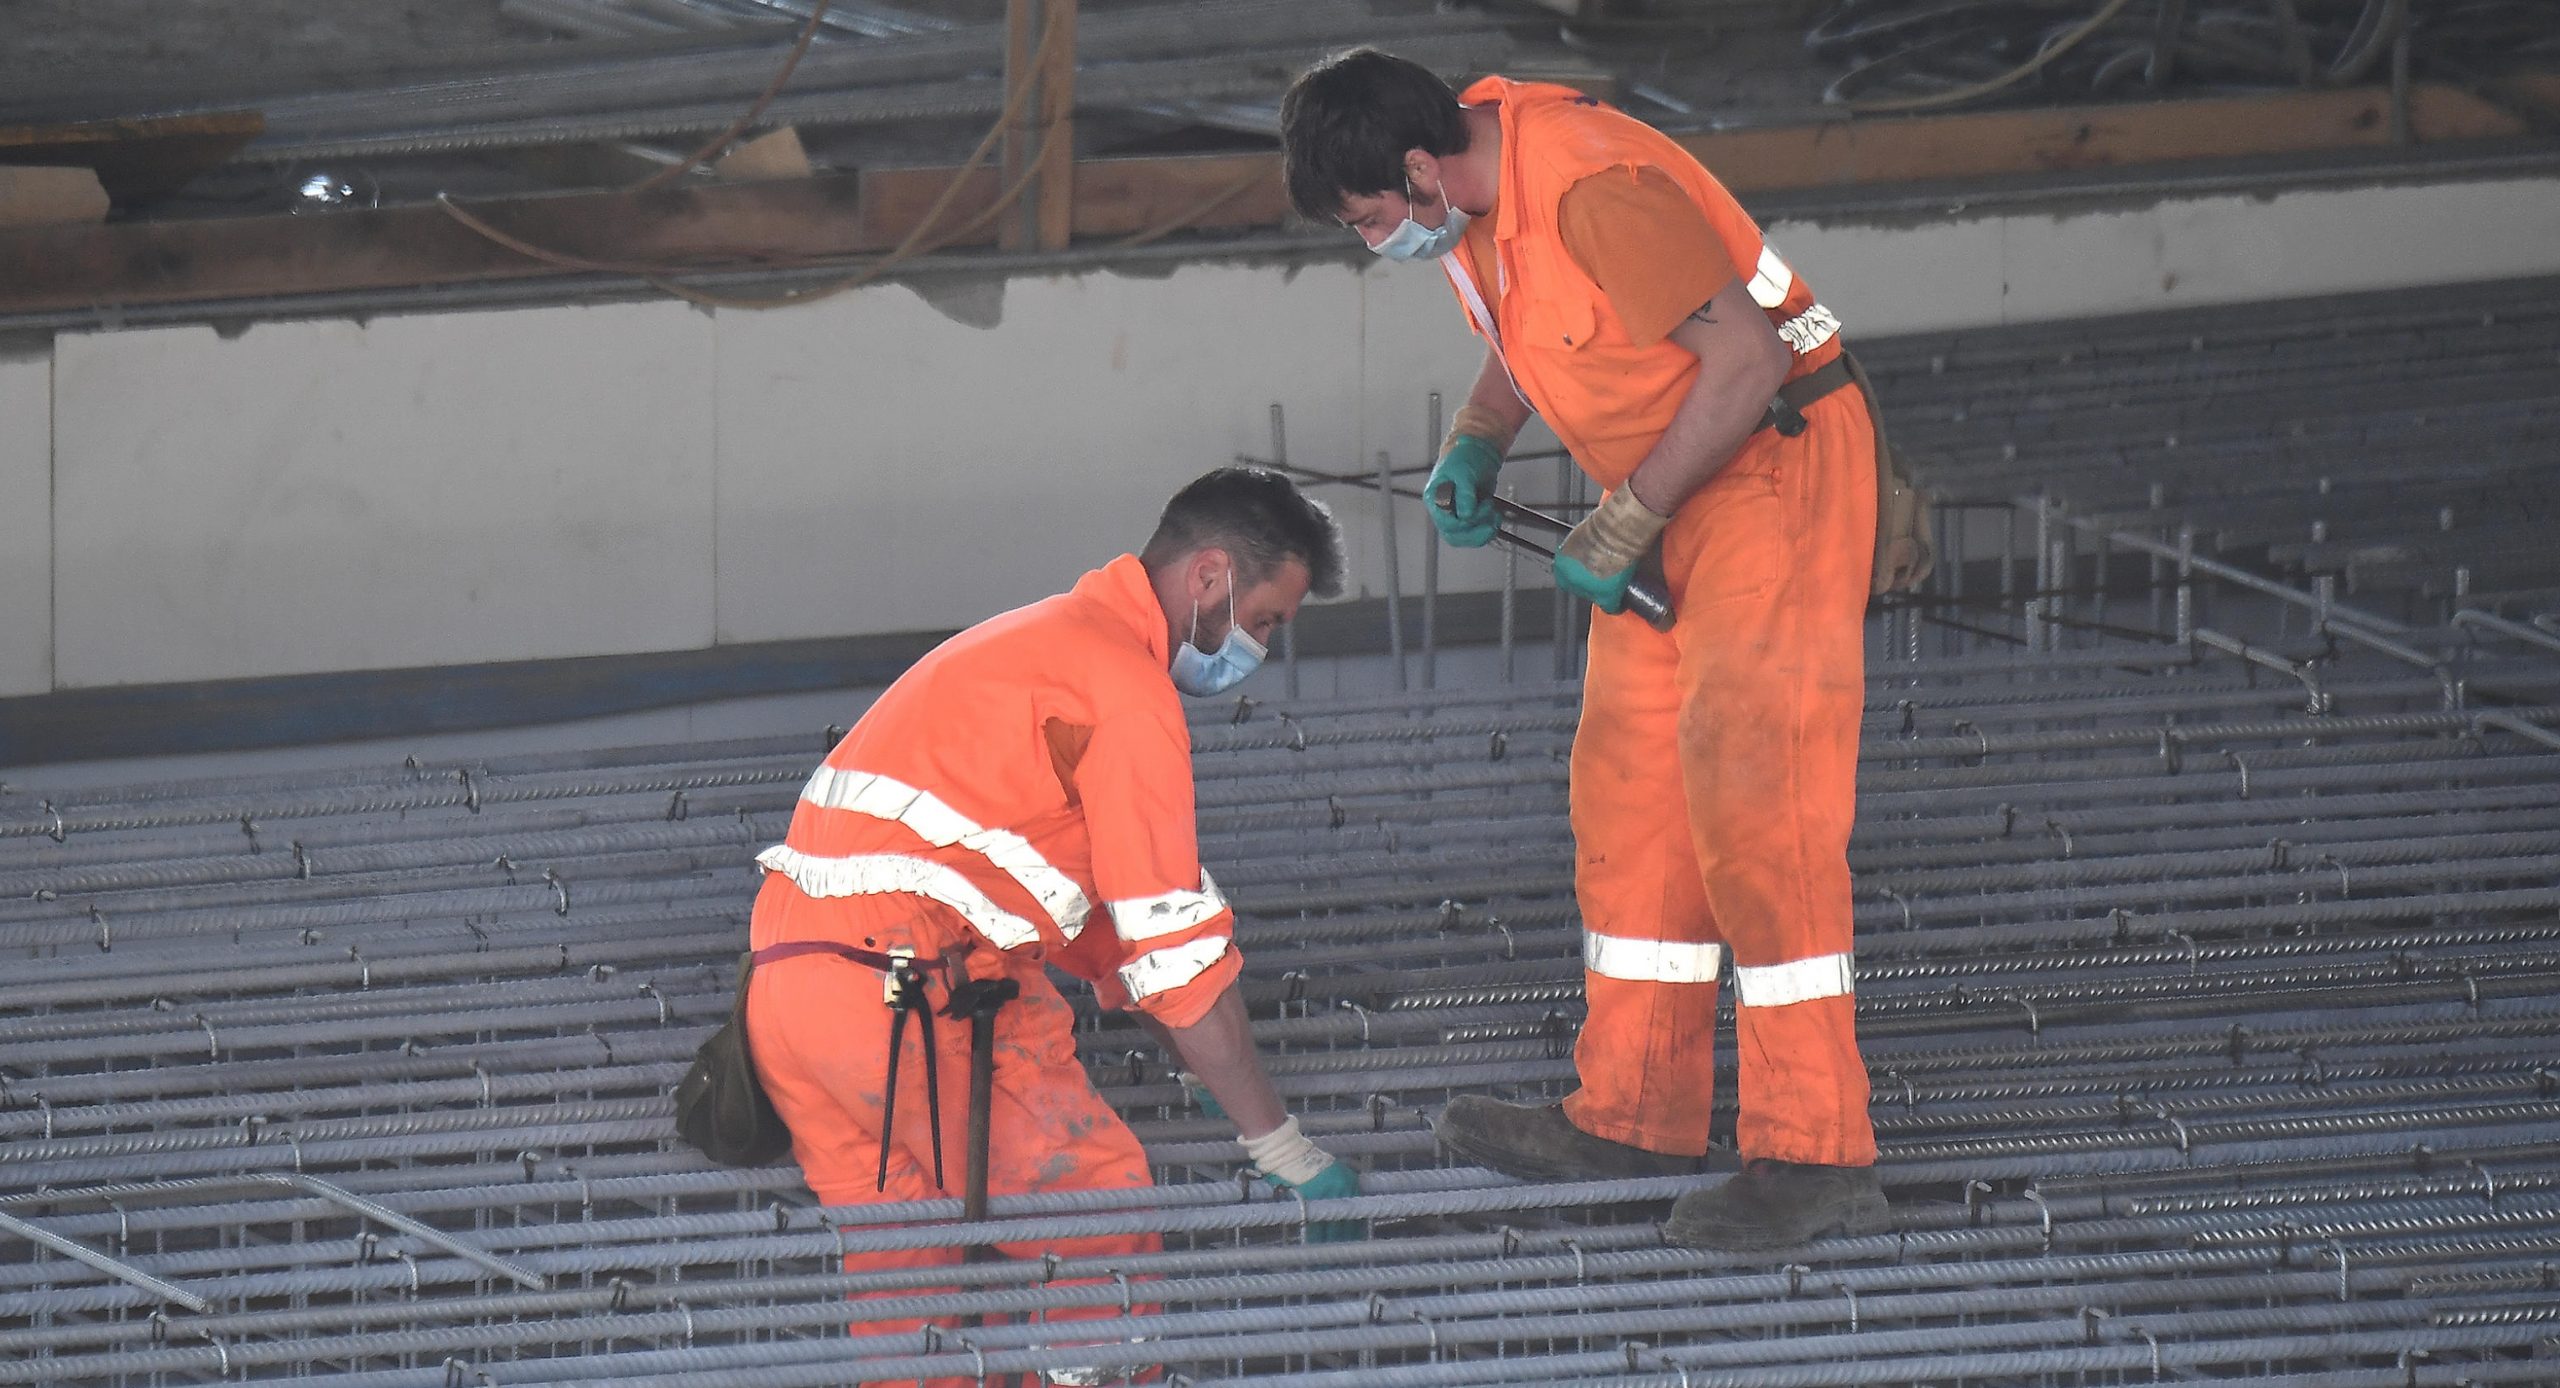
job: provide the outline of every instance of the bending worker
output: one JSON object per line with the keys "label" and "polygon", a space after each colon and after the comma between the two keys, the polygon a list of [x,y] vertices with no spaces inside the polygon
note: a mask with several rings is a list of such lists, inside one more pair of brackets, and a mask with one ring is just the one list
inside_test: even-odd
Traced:
{"label": "bending worker", "polygon": [[[1596,606],[1569,792],[1589,1005],[1575,1054],[1580,1087],[1556,1106],[1460,1097],[1439,1118],[1440,1141],[1463,1158],[1531,1179],[1584,1179],[1696,1172],[1707,1152],[1719,972],[1730,950],[1738,1005],[1740,1173],[1676,1201],[1667,1236],[1693,1246],[1757,1250],[1885,1226],[1865,1070],[1854,1039],[1848,842],[1863,692],[1862,629],[1876,541],[1877,460],[1867,403],[1846,381],[1837,320],[1777,256],[1727,191],[1682,147],[1642,123],[1564,87],[1487,77],[1458,94],[1421,66],[1365,48],[1326,60],[1297,79],[1281,107],[1287,189],[1302,216],[1342,224],[1391,260],[1438,259],[1487,353],[1425,490],[1432,522],[1453,545],[1485,545],[1498,529],[1491,498],[1505,451],[1534,408],[1607,496],[1560,545],[1555,581]],[[1656,545],[1678,619],[1666,634],[1623,612],[1629,581]]]}
{"label": "bending worker", "polygon": [[[917,1027],[892,1071],[892,1032],[969,980],[1012,979],[1021,992],[996,1011],[987,1188],[993,1195],[1148,1186],[1151,1174],[1142,1145],[1093,1087],[1077,1058],[1070,1007],[1043,973],[1049,963],[1092,983],[1105,1007],[1131,1009],[1229,1116],[1265,1179],[1312,1199],[1357,1194],[1356,1175],[1304,1137],[1280,1103],[1254,1049],[1239,988],[1232,911],[1198,860],[1189,736],[1179,693],[1213,695],[1251,673],[1272,633],[1309,595],[1339,590],[1341,539],[1331,515],[1275,472],[1227,467],[1195,480],[1172,499],[1146,548],[1084,575],[1070,591],[995,617],[941,644],[882,694],[806,783],[784,843],[760,855],[767,874],[753,911],[748,1037],[755,1064],[814,1193],[830,1206],[958,1195],[970,1040],[968,1026]],[[1005,1250],[1096,1258],[1156,1249],[1153,1234]],[[848,1272],[960,1262],[958,1248],[848,1256]],[[911,1320],[856,1324],[863,1335],[914,1329]],[[930,1113],[954,1167],[945,1188]]]}

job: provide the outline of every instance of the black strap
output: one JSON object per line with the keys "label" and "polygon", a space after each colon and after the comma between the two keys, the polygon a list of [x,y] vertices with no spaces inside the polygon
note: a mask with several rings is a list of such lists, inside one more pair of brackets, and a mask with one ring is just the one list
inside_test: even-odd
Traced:
{"label": "black strap", "polygon": [[815,954],[840,957],[884,973],[893,972],[902,960],[922,972],[940,972],[947,968],[947,961],[941,958],[926,959],[861,948],[832,941],[805,940],[785,942],[754,951],[751,962],[758,967],[792,958]]}
{"label": "black strap", "polygon": [[1802,434],[1809,425],[1802,412],[1815,402],[1848,385],[1855,379],[1844,349],[1833,361],[1804,376],[1783,384],[1768,406],[1760,427],[1775,430],[1783,436],[1791,438]]}

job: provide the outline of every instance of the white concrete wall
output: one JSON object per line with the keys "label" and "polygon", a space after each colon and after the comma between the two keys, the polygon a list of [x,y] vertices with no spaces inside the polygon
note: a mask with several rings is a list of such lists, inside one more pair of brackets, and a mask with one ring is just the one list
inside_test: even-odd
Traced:
{"label": "white concrete wall", "polygon": [[[1344,470],[1427,461],[1424,395],[1463,396],[1479,357],[1436,271],[1372,263],[1291,268],[1199,263],[1162,275],[1031,276],[984,288],[964,323],[906,287],[885,286],[782,312],[710,314],[665,303],[256,326],[227,340],[202,327],[62,335],[55,344],[49,445],[23,422],[44,412],[43,362],[0,365],[0,691],[695,648],[710,644],[955,626],[1055,589],[1084,567],[1140,541],[1169,490],[1204,468],[1268,448],[1267,405],[1285,404],[1293,463]],[[2144,208],[1963,217],[1920,225],[1774,223],[1770,237],[1859,335],[1890,333],[2560,271],[2560,179],[2185,199]],[[1335,491],[1354,544],[1354,593],[1383,588],[1377,510],[1359,492]],[[1498,558],[1444,554],[1448,588],[1492,586]],[[1405,590],[1415,587],[1429,530],[1407,507],[1401,541]],[[50,634],[32,597],[49,569],[59,584]],[[1549,491],[1553,473],[1537,466],[1523,491]]]}
{"label": "white concrete wall", "polygon": [[645,304],[264,325],[229,340],[202,326],[60,337],[56,355],[57,682],[71,687],[701,647],[712,640],[712,327],[704,316],[676,304]]}
{"label": "white concrete wall", "polygon": [[38,351],[0,352],[0,697],[44,692],[52,686],[52,520],[51,511],[52,425],[49,357]]}

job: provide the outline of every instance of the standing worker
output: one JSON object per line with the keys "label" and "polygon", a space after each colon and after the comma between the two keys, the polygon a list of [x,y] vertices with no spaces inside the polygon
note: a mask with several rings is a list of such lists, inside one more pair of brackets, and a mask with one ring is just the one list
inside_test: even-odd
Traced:
{"label": "standing worker", "polygon": [[[1452,545],[1483,546],[1497,533],[1493,488],[1505,452],[1534,407],[1607,496],[1561,543],[1555,581],[1596,606],[1570,788],[1588,1011],[1576,1050],[1578,1091],[1542,1107],[1462,1095],[1439,1118],[1439,1139],[1460,1156],[1527,1179],[1593,1179],[1697,1172],[1708,1149],[1718,977],[1729,948],[1737,990],[1741,1171],[1676,1201],[1665,1232],[1675,1243],[1761,1250],[1888,1225],[1853,1018],[1849,840],[1863,694],[1863,617],[1876,564],[1879,460],[1869,409],[1841,353],[1840,327],[1715,178],[1672,139],[1590,97],[1559,86],[1486,77],[1456,94],[1425,67],[1367,48],[1328,58],[1295,81],[1281,108],[1287,190],[1299,214],[1354,230],[1374,252],[1399,261],[1438,259],[1487,354],[1425,488],[1430,519]],[[1629,583],[1656,547],[1678,618],[1667,634],[1624,612]]]}
{"label": "standing worker", "polygon": [[[1339,591],[1340,533],[1328,512],[1271,471],[1227,467],[1196,480],[1171,499],[1148,546],[1085,575],[1068,592],[992,618],[938,646],[882,694],[805,785],[785,842],[759,856],[767,875],[753,911],[747,1034],[757,1070],[813,1191],[829,1206],[956,1195],[964,1145],[971,1028],[928,1019],[972,980],[1011,980],[1020,994],[995,1010],[985,1187],[996,1195],[1148,1186],[1151,1175],[1142,1145],[1093,1087],[1076,1055],[1070,1006],[1044,976],[1044,961],[1093,983],[1104,1006],[1131,1010],[1233,1121],[1249,1157],[1271,1183],[1311,1199],[1357,1194],[1357,1175],[1305,1138],[1280,1103],[1255,1051],[1240,990],[1232,911],[1198,860],[1189,736],[1179,693],[1213,695],[1252,672],[1273,632],[1309,595]],[[1155,1250],[1154,1234],[1072,1240],[1006,1252],[1091,1257]],[[958,1248],[848,1256],[848,1272],[956,1263]],[[923,1324],[912,1320],[856,1324],[856,1333],[889,1334]],[[1119,1381],[1110,1375],[1051,1374],[1054,1383]]]}

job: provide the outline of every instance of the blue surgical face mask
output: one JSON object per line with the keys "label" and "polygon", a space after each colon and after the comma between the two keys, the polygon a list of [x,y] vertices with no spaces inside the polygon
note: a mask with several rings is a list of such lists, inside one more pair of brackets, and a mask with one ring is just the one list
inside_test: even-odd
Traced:
{"label": "blue surgical face mask", "polygon": [[[1442,202],[1445,214],[1444,224],[1438,228],[1423,227],[1408,214],[1393,231],[1371,248],[1375,253],[1397,262],[1410,262],[1437,258],[1455,250],[1469,222],[1468,213],[1448,201],[1444,192]],[[1409,179],[1405,188],[1409,209],[1413,199]]]}
{"label": "blue surgical face mask", "polygon": [[1229,630],[1217,651],[1205,653],[1196,646],[1198,615],[1196,603],[1192,621],[1192,635],[1173,651],[1170,669],[1172,681],[1181,693],[1196,697],[1208,697],[1220,694],[1254,673],[1266,657],[1268,649],[1235,621],[1234,586],[1231,578],[1228,600]]}

